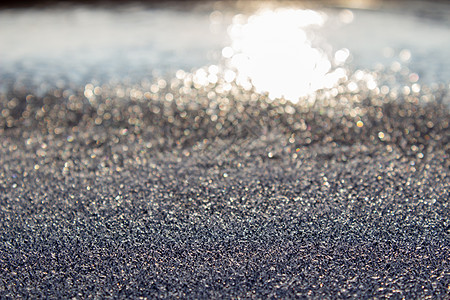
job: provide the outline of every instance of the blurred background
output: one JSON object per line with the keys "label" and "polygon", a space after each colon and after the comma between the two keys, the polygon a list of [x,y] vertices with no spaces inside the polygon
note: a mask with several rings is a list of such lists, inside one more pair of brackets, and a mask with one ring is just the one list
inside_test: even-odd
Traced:
{"label": "blurred background", "polygon": [[284,97],[294,102],[320,89],[331,88],[340,82],[348,81],[351,90],[351,78],[365,81],[369,89],[382,88],[378,74],[394,74],[383,84],[391,89],[396,85],[408,84],[409,89],[420,89],[420,84],[448,84],[450,75],[450,3],[446,1],[353,1],[135,1],[1,1],[0,9],[0,91],[4,92],[11,87],[33,89],[38,93],[44,93],[50,88],[83,87],[87,84],[143,84],[162,78],[182,78],[190,73],[198,86],[213,84],[222,78],[227,82],[235,82],[244,88],[268,93],[271,98]]}

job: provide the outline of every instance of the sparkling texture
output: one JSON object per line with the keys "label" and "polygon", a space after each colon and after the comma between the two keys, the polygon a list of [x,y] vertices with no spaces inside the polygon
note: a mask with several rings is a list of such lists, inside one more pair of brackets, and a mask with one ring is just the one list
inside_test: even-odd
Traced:
{"label": "sparkling texture", "polygon": [[[352,52],[340,47],[331,57],[341,79],[286,99],[241,78],[240,68],[228,64],[239,52],[235,46],[220,49],[222,62],[191,70],[177,70],[172,77],[157,77],[136,83],[92,80],[79,86],[63,83],[58,87],[39,90],[19,84],[20,78],[5,84],[0,94],[0,298],[228,298],[447,298],[449,294],[450,220],[450,145],[448,84],[424,84],[405,64],[415,55],[411,49],[399,53],[401,62],[374,70],[350,68],[346,63]],[[227,16],[216,7],[208,16],[214,27]],[[350,24],[356,17],[350,9],[339,12],[341,23]],[[244,15],[236,15],[232,24],[247,24]],[[315,22],[322,22],[323,14],[308,12]],[[256,13],[253,22],[259,22],[260,13]]]}

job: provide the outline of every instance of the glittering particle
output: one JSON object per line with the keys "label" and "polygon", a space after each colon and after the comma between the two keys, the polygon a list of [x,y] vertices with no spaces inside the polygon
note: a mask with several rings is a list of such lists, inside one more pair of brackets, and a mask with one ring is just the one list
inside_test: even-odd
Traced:
{"label": "glittering particle", "polygon": [[349,50],[345,48],[344,49],[338,50],[335,54],[335,60],[336,64],[342,64],[346,61],[350,54]]}
{"label": "glittering particle", "polygon": [[411,58],[411,54],[410,50],[406,49],[403,49],[399,54],[400,59],[404,62],[406,62],[410,60]]}
{"label": "glittering particle", "polygon": [[[53,90],[22,86],[15,81],[0,90],[0,228],[2,235],[0,258],[3,295],[7,298],[54,297],[71,298],[75,295],[88,297],[218,298],[262,298],[272,295],[287,298],[323,298],[332,295],[343,298],[389,297],[396,294],[406,298],[428,298],[446,294],[445,276],[441,276],[450,252],[445,243],[450,227],[447,216],[449,166],[448,153],[448,85],[427,84],[399,58],[398,66],[353,70],[346,65],[351,51],[320,48],[313,39],[314,28],[321,28],[329,13],[296,9],[268,10],[236,16],[229,30],[234,39],[219,61],[187,71],[179,70],[166,76],[102,82],[91,78],[78,86],[64,80]],[[292,80],[283,87],[301,86],[301,90],[273,90],[279,82],[267,86],[242,75],[250,60],[272,48],[293,55],[282,37],[278,48],[266,41],[255,44],[271,48],[263,49],[249,45],[245,30],[276,38],[280,28],[287,31],[295,46],[314,59],[305,63],[305,70],[297,70],[301,57],[281,80]],[[218,24],[233,16],[228,12],[219,12],[223,4],[214,2],[214,9],[205,16],[211,23]],[[353,22],[353,12],[338,10],[337,24]],[[280,67],[265,60],[259,71],[271,71]],[[307,84],[299,83],[305,72],[315,78],[307,78]],[[418,276],[404,276],[406,269]]]}
{"label": "glittering particle", "polygon": [[224,49],[223,47],[222,53],[223,57],[227,58],[231,58],[233,56],[234,52],[232,48],[230,47],[225,47]]}
{"label": "glittering particle", "polygon": [[346,24],[352,23],[354,19],[354,15],[352,11],[348,9],[344,9],[339,13],[339,17],[340,21]]}

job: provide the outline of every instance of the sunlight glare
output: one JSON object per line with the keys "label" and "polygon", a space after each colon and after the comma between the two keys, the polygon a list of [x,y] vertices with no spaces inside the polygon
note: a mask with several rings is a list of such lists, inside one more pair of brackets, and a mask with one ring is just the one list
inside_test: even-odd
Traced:
{"label": "sunlight glare", "polygon": [[[311,28],[323,26],[327,16],[317,11],[296,9],[279,9],[264,11],[250,16],[246,22],[239,18],[239,22],[233,22],[228,31],[232,40],[232,45],[223,49],[223,56],[229,59],[229,65],[237,71],[237,80],[246,83],[251,82],[257,92],[267,92],[272,99],[282,97],[295,102],[300,98],[320,89],[331,87],[337,83],[339,79],[346,76],[345,71],[341,67],[338,71],[332,70],[333,66],[330,57],[320,49],[312,46],[312,41],[309,35]],[[349,54],[348,49],[343,49],[336,53],[335,61],[340,65],[345,61]]]}

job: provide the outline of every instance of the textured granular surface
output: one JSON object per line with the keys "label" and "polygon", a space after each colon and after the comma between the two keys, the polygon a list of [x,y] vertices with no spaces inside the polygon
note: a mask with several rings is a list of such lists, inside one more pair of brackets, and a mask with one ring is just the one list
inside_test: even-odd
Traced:
{"label": "textured granular surface", "polygon": [[97,87],[90,85],[80,91],[56,90],[42,96],[13,88],[1,96],[0,139],[0,294],[2,298],[264,298],[348,298],[390,297],[399,298],[446,298],[450,297],[449,110],[445,102],[445,89],[425,90],[396,99],[370,91],[355,93],[339,92],[337,96],[318,96],[314,104],[272,101],[261,95],[233,86],[228,92],[212,87],[194,89],[153,89]]}

